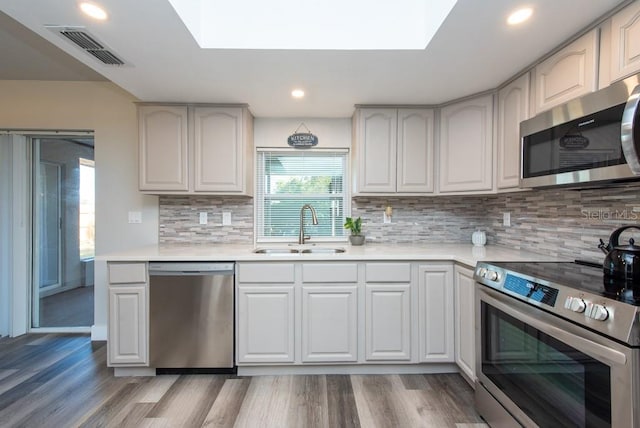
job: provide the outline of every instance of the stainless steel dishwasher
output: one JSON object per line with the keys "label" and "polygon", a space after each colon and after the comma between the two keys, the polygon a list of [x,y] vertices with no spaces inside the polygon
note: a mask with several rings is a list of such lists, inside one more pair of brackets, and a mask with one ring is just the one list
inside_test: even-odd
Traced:
{"label": "stainless steel dishwasher", "polygon": [[150,341],[150,366],[160,369],[234,369],[234,263],[165,262],[149,262],[150,286],[149,325]]}

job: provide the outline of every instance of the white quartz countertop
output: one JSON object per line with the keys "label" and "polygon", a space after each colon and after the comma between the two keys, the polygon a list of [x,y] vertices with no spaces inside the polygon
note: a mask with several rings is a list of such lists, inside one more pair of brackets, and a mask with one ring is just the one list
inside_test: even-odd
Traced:
{"label": "white quartz countertop", "polygon": [[[422,244],[418,245],[388,244],[366,244],[362,246],[352,246],[348,244],[330,243],[317,243],[316,247],[336,247],[345,249],[345,253],[333,254],[320,253],[312,254],[257,254],[252,252],[256,247],[252,245],[222,244],[203,245],[199,244],[170,244],[141,247],[96,257],[97,260],[108,261],[234,261],[243,262],[286,261],[294,262],[307,261],[357,261],[392,261],[396,260],[425,261],[453,261],[473,267],[479,261],[558,261],[557,257],[494,245],[476,247],[470,244]],[[260,248],[287,247],[287,245],[272,245],[266,244],[256,246]]]}

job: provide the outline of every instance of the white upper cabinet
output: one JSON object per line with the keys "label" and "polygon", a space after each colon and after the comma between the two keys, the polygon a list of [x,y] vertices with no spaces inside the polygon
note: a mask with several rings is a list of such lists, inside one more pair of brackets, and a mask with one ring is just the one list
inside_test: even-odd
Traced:
{"label": "white upper cabinet", "polygon": [[140,190],[151,193],[166,194],[252,195],[253,187],[253,128],[252,116],[246,107],[151,105],[139,105],[140,152]]}
{"label": "white upper cabinet", "polygon": [[357,112],[357,128],[356,147],[357,162],[356,193],[364,193],[368,192],[379,193],[392,193],[396,191],[396,161],[397,139],[397,109],[362,109]]}
{"label": "white upper cabinet", "polygon": [[498,158],[497,167],[497,188],[500,190],[518,188],[520,175],[520,157],[521,153],[519,128],[520,122],[529,118],[529,89],[530,81],[528,72],[507,85],[498,92],[498,121],[497,154]]}
{"label": "white upper cabinet", "polygon": [[493,136],[493,95],[487,95],[443,107],[440,116],[439,161],[439,193],[456,192],[475,192],[492,190],[493,162],[492,156]]}
{"label": "white upper cabinet", "polygon": [[613,16],[611,20],[611,58],[610,81],[612,82],[628,76],[629,75],[640,71],[640,1],[636,1]]}
{"label": "white upper cabinet", "polygon": [[396,189],[398,193],[433,193],[433,161],[434,133],[433,129],[434,119],[434,110],[418,109],[399,109],[398,113],[397,146],[397,182]]}
{"label": "white upper cabinet", "polygon": [[550,57],[535,67],[535,114],[542,112],[567,101],[593,91],[597,90],[598,62],[597,54],[598,38],[598,30],[594,29]]}
{"label": "white upper cabinet", "polygon": [[194,149],[194,191],[199,192],[214,192],[245,193],[248,184],[245,178],[247,169],[252,169],[253,165],[246,165],[246,159],[249,155],[246,142],[245,133],[249,131],[245,125],[244,120],[245,113],[243,108],[205,107],[195,107],[193,111]]}
{"label": "white upper cabinet", "polygon": [[433,127],[434,115],[433,110],[423,109],[361,108],[355,112],[353,128],[355,133],[353,145],[355,194],[429,193],[433,191]]}
{"label": "white upper cabinet", "polygon": [[139,130],[139,188],[143,191],[187,191],[189,187],[188,176],[188,114],[186,106],[174,106],[150,105],[138,107]]}

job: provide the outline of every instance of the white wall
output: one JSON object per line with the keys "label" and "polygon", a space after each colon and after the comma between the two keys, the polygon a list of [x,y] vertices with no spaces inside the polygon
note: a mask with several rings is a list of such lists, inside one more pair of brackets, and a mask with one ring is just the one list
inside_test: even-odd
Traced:
{"label": "white wall", "polygon": [[[285,118],[281,119],[275,118],[256,118],[254,121],[254,143],[257,148],[263,147],[276,148],[274,147],[288,148],[287,139],[303,122],[311,132],[318,137],[319,143],[315,148],[351,148],[351,119],[347,118],[328,119],[316,118],[297,118],[293,119]],[[307,132],[303,125],[298,132]]]}
{"label": "white wall", "polygon": [[[95,135],[96,185],[96,256],[143,245],[158,243],[158,201],[156,196],[141,195],[138,190],[137,118],[134,97],[109,82],[0,81],[0,92],[2,99],[0,106],[0,129],[75,130],[93,130]],[[95,265],[96,282],[95,287],[95,323],[92,330],[93,340],[106,340],[107,306],[106,265],[102,262]],[[143,224],[127,224],[127,211],[142,211]]]}

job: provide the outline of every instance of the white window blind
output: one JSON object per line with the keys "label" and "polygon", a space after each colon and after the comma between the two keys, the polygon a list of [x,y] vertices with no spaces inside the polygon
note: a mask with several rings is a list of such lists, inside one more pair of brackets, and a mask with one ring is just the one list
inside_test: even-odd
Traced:
{"label": "white window blind", "polygon": [[346,216],[347,198],[345,184],[347,151],[258,151],[257,178],[256,218],[257,241],[291,241],[298,238],[301,206],[308,203],[315,208],[319,225],[312,225],[310,213],[305,209],[305,234],[314,238],[337,238],[345,236],[343,225]]}

